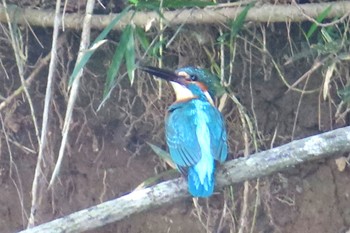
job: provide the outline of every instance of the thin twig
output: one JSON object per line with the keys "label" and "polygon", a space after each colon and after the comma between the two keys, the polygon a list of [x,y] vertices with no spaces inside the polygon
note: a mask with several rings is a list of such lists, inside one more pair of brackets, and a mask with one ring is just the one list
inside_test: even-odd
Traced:
{"label": "thin twig", "polygon": [[[305,94],[303,93],[305,92],[301,92],[301,93],[298,103],[295,115],[293,126],[291,137],[291,140],[295,139],[294,138],[295,133],[297,125],[299,113],[300,112],[302,100]],[[304,85],[303,90],[306,90],[308,83],[310,79],[310,75],[308,75]]]}
{"label": "thin twig", "polygon": [[[318,61],[316,60],[311,68],[311,69],[306,72],[295,82],[292,85],[288,86],[288,90],[285,92],[287,93],[298,85],[298,84],[306,79],[320,67],[325,63],[328,58],[329,57],[325,58],[322,61]],[[306,90],[303,90],[300,92],[305,93]]]}
{"label": "thin twig", "polygon": [[[76,99],[77,99],[80,81],[83,73],[83,69],[82,68],[74,80],[72,86],[68,102],[65,118],[64,125],[62,131],[62,139],[58,157],[49,185],[49,189],[53,185],[59,173],[63,159],[68,137],[69,127],[72,117],[74,107]],[[86,7],[86,11],[81,38],[80,48],[76,64],[78,64],[88,48],[90,41],[90,29],[91,19],[94,7],[95,0],[88,0]]]}
{"label": "thin twig", "polygon": [[[37,77],[38,77],[39,72],[46,66],[49,61],[51,57],[51,53],[49,53],[37,63],[37,67],[36,65],[35,68],[25,81],[25,84],[27,87],[31,85],[32,81]],[[0,104],[0,111],[4,110],[12,101],[24,91],[24,88],[22,84],[19,88],[18,88],[9,96],[2,102]]]}
{"label": "thin twig", "polygon": [[52,96],[52,92],[55,70],[56,72],[57,56],[57,43],[59,32],[61,20],[60,10],[61,4],[61,0],[56,0],[56,7],[54,21],[53,36],[52,40],[51,57],[49,68],[48,78],[45,96],[44,110],[43,115],[41,135],[39,146],[39,152],[36,165],[34,177],[32,185],[32,198],[30,216],[28,220],[27,228],[33,227],[35,224],[37,215],[39,211],[38,210],[40,207],[40,202],[47,183],[46,178],[43,171],[43,166],[44,162],[49,155],[47,142],[48,126],[50,108]]}
{"label": "thin twig", "polygon": [[[40,141],[39,130],[38,126],[35,112],[33,104],[31,97],[27,88],[27,84],[24,78],[24,64],[23,57],[21,57],[22,53],[21,48],[20,43],[24,43],[22,41],[18,39],[18,36],[16,36],[16,32],[14,31],[13,26],[10,20],[10,17],[7,11],[7,6],[5,0],[2,0],[3,4],[5,8],[5,14],[8,21],[8,25],[11,39],[16,61],[20,79],[22,87],[27,99],[30,109],[35,131],[39,146],[40,148]],[[15,167],[18,177],[20,183],[20,187],[18,187],[13,179],[12,175],[11,174],[11,178],[13,181],[19,194],[19,196],[21,200],[22,207],[23,209],[23,201],[21,197],[21,193],[19,192],[19,188],[22,189],[22,187],[18,173],[17,165]],[[12,164],[16,165],[15,164],[12,160],[10,170],[11,171]]]}
{"label": "thin twig", "polygon": [[[5,128],[5,124],[1,112],[0,115],[0,119],[2,127],[2,130],[5,137],[6,144],[8,148],[8,152],[10,159],[10,166],[9,170],[10,170],[9,175],[14,185],[17,192],[18,197],[20,202],[22,217],[22,223],[24,227],[25,225],[26,219],[28,218],[27,214],[25,210],[23,198],[23,187],[19,172],[16,163],[15,163],[12,155],[12,151],[9,143],[10,141],[10,139],[7,133]],[[18,181],[18,186],[13,176],[12,168],[14,168]]]}
{"label": "thin twig", "polygon": [[5,14],[8,21],[8,25],[10,33],[10,35],[12,43],[11,42],[14,52],[17,66],[22,86],[29,105],[33,122],[38,143],[40,143],[39,129],[38,126],[35,112],[32,100],[27,87],[26,84],[24,76],[24,60],[23,60],[21,48],[23,48],[24,47],[19,44],[23,42],[17,38],[19,37],[15,35],[17,34],[16,33],[10,20],[10,17],[7,11],[7,6],[5,0],[2,0],[3,4],[5,8]]}
{"label": "thin twig", "polygon": [[38,152],[34,150],[21,144],[18,142],[10,138],[7,140],[14,145],[27,153],[37,154],[36,153]]}

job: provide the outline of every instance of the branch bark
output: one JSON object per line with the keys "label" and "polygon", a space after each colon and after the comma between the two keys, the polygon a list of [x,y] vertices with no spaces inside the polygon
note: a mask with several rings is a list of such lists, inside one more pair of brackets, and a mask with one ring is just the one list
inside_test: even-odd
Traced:
{"label": "branch bark", "polygon": [[[349,14],[350,10],[350,1],[340,1],[342,2],[321,3],[294,5],[273,5],[269,4],[257,5],[249,10],[245,21],[266,22],[297,22],[310,20],[310,18],[315,18],[323,11],[330,6],[332,6],[327,18],[341,17]],[[242,11],[244,7],[237,7],[221,6],[219,5],[215,7],[209,7],[202,9],[184,9],[164,12],[164,20],[168,25],[191,24],[217,24],[224,23],[230,19],[235,19]],[[11,21],[24,25],[28,23],[33,26],[46,27],[52,27],[54,22],[54,11],[40,10],[27,8],[25,9],[13,6],[9,10]],[[143,27],[153,21],[155,25],[159,25],[159,15],[155,12],[138,12],[133,16],[134,12],[129,12],[114,29],[120,30],[132,21],[136,25]],[[78,29],[82,28],[84,15],[76,13],[65,14],[64,23],[65,28]],[[104,29],[117,14],[110,14],[108,15],[93,15],[91,23],[91,28],[96,29]],[[5,8],[0,4],[0,22],[7,22],[5,15]]]}
{"label": "branch bark", "polygon": [[[281,171],[286,168],[310,161],[328,157],[350,151],[350,127],[345,127],[325,133],[292,142],[276,148],[254,154],[248,157],[233,160],[226,163],[219,170],[216,179],[218,188],[247,180],[269,175],[276,172]],[[69,215],[21,232],[28,233],[50,232],[54,233],[63,232],[80,232],[93,229],[122,219],[133,214],[138,213],[159,206],[176,202],[189,196],[186,182],[181,178],[173,180],[167,181],[146,189],[138,190],[114,200],[109,201],[74,213]]]}

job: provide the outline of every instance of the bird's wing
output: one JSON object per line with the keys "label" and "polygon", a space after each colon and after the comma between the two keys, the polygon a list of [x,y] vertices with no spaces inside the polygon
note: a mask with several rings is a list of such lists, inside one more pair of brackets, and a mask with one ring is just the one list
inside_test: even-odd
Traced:
{"label": "bird's wing", "polygon": [[193,105],[189,102],[184,103],[176,103],[169,107],[169,113],[166,122],[166,136],[167,142],[172,159],[176,163],[178,167],[182,167],[182,169],[195,165],[201,159],[200,148],[196,133],[197,122],[195,118],[196,118],[196,112]]}
{"label": "bird's wing", "polygon": [[207,111],[210,116],[209,119],[211,120],[208,123],[210,133],[211,141],[211,146],[212,154],[216,160],[220,162],[224,162],[226,160],[227,156],[228,149],[227,142],[227,136],[225,124],[224,120],[221,113],[214,107],[212,105]]}

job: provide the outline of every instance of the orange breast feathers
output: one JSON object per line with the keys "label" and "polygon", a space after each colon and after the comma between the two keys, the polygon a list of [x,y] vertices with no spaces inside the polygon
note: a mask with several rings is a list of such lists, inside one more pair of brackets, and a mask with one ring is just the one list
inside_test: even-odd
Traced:
{"label": "orange breast feathers", "polygon": [[206,97],[209,103],[213,106],[215,106],[214,103],[214,102],[210,95],[208,91],[208,87],[203,83],[199,82],[194,81],[196,82],[192,82],[194,83],[202,90]]}

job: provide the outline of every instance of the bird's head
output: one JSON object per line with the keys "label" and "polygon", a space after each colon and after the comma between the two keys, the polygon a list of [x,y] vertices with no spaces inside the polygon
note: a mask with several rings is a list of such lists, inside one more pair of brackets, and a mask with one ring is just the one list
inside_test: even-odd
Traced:
{"label": "bird's head", "polygon": [[223,87],[221,86],[219,78],[204,69],[189,66],[189,67],[178,68],[175,72],[162,69],[156,67],[146,66],[141,66],[140,69],[153,75],[163,79],[171,82],[176,94],[177,100],[192,98],[198,95],[200,91],[204,94],[211,103],[213,102],[212,100],[215,96],[219,96],[223,95],[225,91]]}

